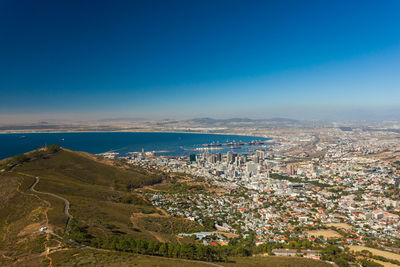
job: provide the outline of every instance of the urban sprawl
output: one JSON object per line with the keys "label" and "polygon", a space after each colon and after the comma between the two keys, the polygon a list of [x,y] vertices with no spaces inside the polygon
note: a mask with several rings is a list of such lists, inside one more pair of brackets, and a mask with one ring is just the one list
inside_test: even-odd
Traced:
{"label": "urban sprawl", "polygon": [[[253,153],[239,154],[233,150],[222,154],[209,145],[205,145],[201,154],[176,157],[159,156],[152,152],[138,152],[129,154],[126,158],[130,163],[171,173],[184,173],[213,187],[222,189],[211,194],[205,192],[196,194],[184,192],[169,193],[147,192],[148,197],[154,205],[167,211],[170,215],[184,217],[203,224],[212,220],[215,230],[233,235],[255,233],[257,245],[268,243],[289,244],[293,239],[312,249],[314,244],[334,243],[339,246],[355,245],[373,247],[396,252],[400,237],[400,206],[399,195],[400,145],[398,133],[387,131],[368,131],[346,127],[297,130],[274,130],[264,134],[257,132],[258,136],[272,137],[271,144],[262,145]],[[205,244],[228,243],[227,236],[218,235],[218,240],[209,241],[206,237],[214,233],[202,232],[193,234]],[[274,249],[276,255],[296,255],[303,251],[291,249]],[[310,257],[319,258],[318,253],[303,253]],[[116,155],[102,154],[109,157]]]}

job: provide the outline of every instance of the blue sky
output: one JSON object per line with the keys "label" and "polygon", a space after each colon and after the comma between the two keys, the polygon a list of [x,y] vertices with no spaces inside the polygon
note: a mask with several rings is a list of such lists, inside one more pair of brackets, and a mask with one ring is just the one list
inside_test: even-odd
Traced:
{"label": "blue sky", "polygon": [[238,117],[265,118],[280,116],[302,119],[320,119],[376,117],[381,118],[400,115],[400,1],[265,1],[72,1],[0,1],[0,121],[9,120],[62,119],[92,119],[122,117],[157,119],[174,118],[180,119],[207,116],[219,118]]}

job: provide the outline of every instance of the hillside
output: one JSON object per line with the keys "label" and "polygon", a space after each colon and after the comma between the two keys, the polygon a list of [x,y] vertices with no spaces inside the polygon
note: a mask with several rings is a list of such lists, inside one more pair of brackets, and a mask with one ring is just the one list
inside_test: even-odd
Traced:
{"label": "hillside", "polygon": [[[188,186],[176,178],[176,174],[172,177],[161,172],[131,166],[120,160],[110,161],[90,154],[62,149],[52,145],[46,150],[42,149],[14,157],[0,162],[0,239],[0,266],[73,266],[78,265],[129,266],[133,264],[144,266],[183,266],[194,265],[190,260],[217,261],[228,260],[223,248],[219,249],[201,245],[189,237],[181,238],[176,234],[210,230],[195,222],[183,218],[171,217],[163,210],[154,207],[141,191],[156,190],[189,190]],[[250,258],[236,258],[239,265],[254,264]],[[194,187],[190,190],[206,190],[206,185]],[[323,266],[320,262],[309,261],[310,265]],[[163,259],[158,256],[165,256],[185,259]],[[198,265],[218,265],[194,261]],[[40,231],[42,227],[48,228]]]}
{"label": "hillside", "polygon": [[[36,151],[4,161],[0,175],[0,185],[2,189],[0,193],[0,230],[1,238],[0,248],[2,259],[12,262],[16,260],[38,260],[40,254],[48,247],[46,243],[51,243],[56,247],[60,245],[65,246],[59,240],[67,234],[63,231],[67,229],[68,237],[91,246],[96,241],[115,236],[120,236],[151,241],[158,241],[157,228],[149,231],[132,226],[132,218],[134,214],[143,219],[155,216],[162,218],[166,216],[156,209],[147,201],[133,191],[136,188],[161,182],[166,177],[163,173],[132,167],[115,166],[119,162],[106,161],[85,153],[71,151],[63,149],[58,151]],[[190,221],[177,218],[167,218],[172,222],[177,221],[177,225],[187,230],[202,230],[201,226]],[[44,226],[48,227],[49,231],[60,236],[51,235],[53,241],[46,240],[46,235],[40,233],[39,228]],[[175,235],[163,232],[160,228],[161,234],[166,240],[176,242]],[[69,201],[68,214],[64,212],[65,200]],[[70,222],[67,214],[71,215]]]}

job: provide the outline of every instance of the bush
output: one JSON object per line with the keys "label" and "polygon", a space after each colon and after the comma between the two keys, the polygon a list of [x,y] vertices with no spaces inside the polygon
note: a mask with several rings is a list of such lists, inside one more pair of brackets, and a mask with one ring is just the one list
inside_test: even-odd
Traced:
{"label": "bush", "polygon": [[61,149],[57,144],[54,144],[47,146],[47,151],[50,153],[55,153],[61,150]]}
{"label": "bush", "polygon": [[21,155],[17,155],[13,157],[13,160],[15,164],[21,164],[30,160],[30,157],[26,156],[28,155],[22,154]]}

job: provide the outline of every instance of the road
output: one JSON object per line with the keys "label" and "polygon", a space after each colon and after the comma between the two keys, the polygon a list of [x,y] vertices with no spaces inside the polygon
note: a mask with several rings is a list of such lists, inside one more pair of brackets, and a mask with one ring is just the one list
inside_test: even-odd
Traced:
{"label": "road", "polygon": [[[62,197],[55,194],[46,192],[42,192],[35,190],[35,186],[39,183],[40,179],[40,178],[36,176],[35,178],[36,180],[31,186],[29,189],[31,191],[36,193],[49,195],[53,197],[57,198],[63,201],[64,201],[64,214],[68,217],[66,225],[68,225],[69,221],[74,217],[69,213],[69,210],[70,204],[68,200]],[[24,175],[26,175],[25,173]]]}
{"label": "road", "polygon": [[[68,217],[67,224],[67,226],[69,222],[73,217],[69,212],[69,210],[70,204],[68,200],[62,197],[52,193],[44,192],[39,191],[35,190],[35,186],[39,183],[40,179],[38,176],[35,177],[27,174],[19,173],[28,176],[34,177],[36,179],[34,183],[30,186],[29,190],[35,193],[50,195],[51,196],[57,198],[65,202],[64,209],[64,214]],[[94,250],[111,252],[115,252],[114,250],[102,249],[92,247],[84,245],[73,240],[65,240],[63,241],[67,243],[81,249],[89,249]],[[210,265],[210,266],[223,267],[223,266],[215,263],[209,262],[193,260],[181,259],[179,259],[186,262],[199,263]],[[50,230],[46,230],[46,233],[54,235],[61,239],[63,239],[63,238],[52,231]],[[156,258],[165,258],[165,257],[149,255],[142,255],[145,256]]]}

